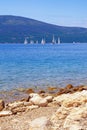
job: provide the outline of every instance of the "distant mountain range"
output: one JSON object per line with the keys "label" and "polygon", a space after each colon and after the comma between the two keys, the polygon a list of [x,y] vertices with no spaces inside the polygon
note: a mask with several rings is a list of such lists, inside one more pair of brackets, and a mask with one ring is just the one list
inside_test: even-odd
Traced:
{"label": "distant mountain range", "polygon": [[53,33],[54,35],[57,40],[59,36],[61,40],[61,42],[67,43],[76,42],[87,42],[87,28],[77,27],[67,27],[54,25],[46,23],[32,19],[16,16],[5,15],[1,15],[0,18],[0,43],[23,43],[26,36],[27,37],[28,37],[29,42],[31,40],[37,41],[35,40],[38,40],[40,42],[42,38],[45,38],[47,42],[51,42],[52,41]]}

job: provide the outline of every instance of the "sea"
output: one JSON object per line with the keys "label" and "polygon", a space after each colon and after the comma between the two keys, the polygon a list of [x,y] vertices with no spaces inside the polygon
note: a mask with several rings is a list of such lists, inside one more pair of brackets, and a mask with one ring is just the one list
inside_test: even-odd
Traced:
{"label": "sea", "polygon": [[29,44],[25,45],[16,43],[18,44],[0,44],[0,90],[9,90],[17,88],[29,88],[38,87],[43,88],[51,86],[60,87],[64,87],[68,84],[71,84],[75,86],[80,85],[87,85],[87,43],[61,43],[60,45],[56,44],[54,45],[49,43],[49,44],[42,45],[40,44]]}

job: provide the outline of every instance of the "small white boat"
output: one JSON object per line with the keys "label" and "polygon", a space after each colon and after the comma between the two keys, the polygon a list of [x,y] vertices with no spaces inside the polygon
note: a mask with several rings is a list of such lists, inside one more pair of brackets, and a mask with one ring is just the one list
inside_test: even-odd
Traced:
{"label": "small white boat", "polygon": [[60,44],[60,37],[58,37],[58,44]]}
{"label": "small white boat", "polygon": [[41,44],[45,44],[45,39],[42,38],[41,43]]}
{"label": "small white boat", "polygon": [[53,36],[52,43],[55,44],[56,42],[54,35]]}
{"label": "small white boat", "polygon": [[28,42],[27,38],[25,38],[24,43],[24,44],[28,44]]}

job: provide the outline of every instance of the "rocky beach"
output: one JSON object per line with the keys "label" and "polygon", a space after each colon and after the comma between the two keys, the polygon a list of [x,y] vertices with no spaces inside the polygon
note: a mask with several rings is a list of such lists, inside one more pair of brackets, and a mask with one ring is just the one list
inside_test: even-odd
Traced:
{"label": "rocky beach", "polygon": [[87,130],[87,20],[86,16],[87,6],[87,0],[81,1],[83,0],[57,0],[53,1],[45,0],[28,0],[24,1],[16,0],[1,0],[0,3],[1,8],[0,9],[0,130]]}
{"label": "rocky beach", "polygon": [[87,130],[87,86],[75,86],[75,87],[70,84],[63,88],[49,87],[47,90],[49,91],[41,90],[37,92],[36,92],[32,89],[30,89],[30,88],[25,91],[24,92],[26,96],[21,95],[21,97],[18,101],[18,97],[17,99],[12,101],[8,101],[8,102],[3,99],[0,99],[0,130]]}

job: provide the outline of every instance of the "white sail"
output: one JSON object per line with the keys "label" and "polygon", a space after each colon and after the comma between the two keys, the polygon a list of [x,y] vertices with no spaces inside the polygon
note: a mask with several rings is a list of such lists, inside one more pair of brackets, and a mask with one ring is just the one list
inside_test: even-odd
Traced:
{"label": "white sail", "polygon": [[58,44],[60,44],[60,37],[58,37]]}
{"label": "white sail", "polygon": [[53,36],[52,43],[55,44],[56,42],[54,35]]}
{"label": "white sail", "polygon": [[24,43],[24,44],[28,44],[28,42],[27,38],[25,38]]}
{"label": "white sail", "polygon": [[41,43],[41,44],[45,44],[45,39],[42,38]]}

